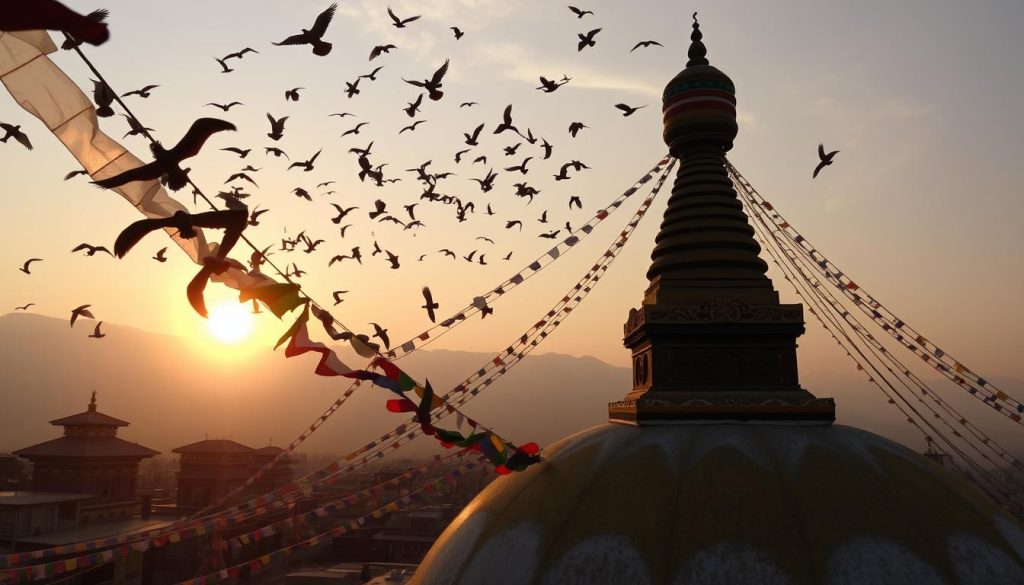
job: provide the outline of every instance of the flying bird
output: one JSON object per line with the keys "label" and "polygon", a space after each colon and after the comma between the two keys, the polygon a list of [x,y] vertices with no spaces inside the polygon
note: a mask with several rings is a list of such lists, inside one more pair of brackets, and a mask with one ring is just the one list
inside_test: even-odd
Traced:
{"label": "flying bird", "polygon": [[576,205],[578,209],[582,209],[582,204],[580,196],[570,196],[569,201],[569,209],[571,210],[574,204]]}
{"label": "flying bird", "polygon": [[82,243],[77,246],[71,250],[72,253],[80,251],[85,251],[87,256],[92,256],[99,252],[104,252],[108,254],[108,255],[112,255],[110,251],[104,246],[94,246],[87,243]]}
{"label": "flying bird", "polygon": [[440,100],[444,94],[440,89],[442,86],[442,80],[448,69],[449,61],[447,58],[445,63],[435,71],[432,77],[423,81],[411,81],[403,78],[403,81],[412,85],[426,89],[428,92],[428,97],[434,101]]}
{"label": "flying bird", "polygon": [[219,150],[230,152],[237,154],[240,158],[244,159],[251,151],[251,149],[241,149],[237,147],[226,147]]}
{"label": "flying bird", "polygon": [[322,148],[309,159],[305,161],[301,162],[295,162],[290,164],[288,168],[290,169],[296,167],[301,167],[304,171],[309,172],[313,170],[315,161],[322,151]]}
{"label": "flying bird", "polygon": [[258,54],[260,52],[250,47],[245,47],[245,48],[237,52],[230,53],[223,57],[224,60],[235,58],[241,59],[248,53],[254,53]]}
{"label": "flying bird", "polygon": [[374,47],[371,51],[368,60],[371,61],[382,54],[388,53],[392,50],[398,48],[392,44],[388,44],[386,45],[379,45]]}
{"label": "flying bird", "polygon": [[227,104],[211,103],[204,104],[210,106],[214,106],[221,109],[222,111],[227,112],[233,107],[237,105],[245,105],[241,102],[233,101]]}
{"label": "flying bird", "polygon": [[528,173],[527,163],[533,158],[531,157],[526,157],[520,165],[505,168],[505,171],[513,172],[518,171],[524,175]]}
{"label": "flying bird", "polygon": [[337,7],[337,3],[335,3],[318,15],[311,29],[302,29],[301,33],[290,36],[278,43],[271,43],[277,46],[311,44],[314,55],[325,56],[331,52],[332,44],[321,40],[335,13]]}
{"label": "flying bird", "polygon": [[408,103],[407,107],[403,109],[409,117],[414,117],[419,110],[424,94],[420,93],[417,97],[413,102]]}
{"label": "flying bird", "polygon": [[556,81],[548,79],[540,75],[539,80],[541,85],[535,89],[537,89],[549,93],[553,92],[570,81],[570,78],[563,76],[562,80]]}
{"label": "flying bird", "polygon": [[104,337],[107,335],[104,333],[102,333],[100,329],[103,322],[101,321],[96,324],[93,333],[88,335],[89,338],[94,338],[99,339]]}
{"label": "flying bird", "polygon": [[412,124],[408,126],[402,128],[399,132],[400,134],[406,131],[414,131],[418,125],[426,122],[426,120],[417,120]]}
{"label": "flying bird", "polygon": [[389,338],[387,334],[387,329],[381,327],[379,324],[371,322],[370,324],[374,327],[375,331],[374,335],[371,337],[377,337],[384,343],[385,349],[389,349]]}
{"label": "flying bird", "polygon": [[829,153],[825,153],[823,144],[819,144],[818,150],[818,154],[820,161],[814,170],[812,175],[812,179],[817,177],[818,174],[824,167],[829,166],[833,163],[833,157],[840,151],[836,150]]}
{"label": "flying bird", "polygon": [[484,127],[484,123],[482,123],[476,127],[472,133],[464,133],[465,139],[465,144],[471,146],[478,146],[478,139],[481,132]]}
{"label": "flying bird", "polygon": [[248,220],[248,225],[255,227],[260,225],[259,217],[264,214],[270,211],[269,209],[259,209],[258,206],[250,212]]}
{"label": "flying bird", "polygon": [[[66,30],[63,30],[67,37],[60,47],[65,50],[72,50],[80,47],[81,43],[73,34]],[[109,11],[105,9],[97,9],[86,15],[86,18],[93,20],[100,23],[104,22],[109,15]]]}
{"label": "flying bird", "polygon": [[163,228],[176,228],[180,237],[186,239],[196,238],[197,234],[196,228],[225,229],[225,235],[217,250],[217,256],[222,259],[228,254],[238,240],[248,220],[248,212],[244,210],[235,210],[230,209],[192,214],[179,210],[169,217],[138,220],[132,223],[119,234],[114,245],[114,255],[119,258],[123,257],[144,237],[151,232]]}
{"label": "flying bird", "polygon": [[140,89],[127,92],[121,95],[123,97],[127,97],[131,95],[137,95],[142,98],[148,98],[152,90],[161,86],[157,85],[147,85]]}
{"label": "flying bird", "polygon": [[602,30],[601,28],[597,28],[592,30],[585,34],[578,34],[579,41],[578,46],[578,52],[582,51],[586,47],[591,47],[595,46],[594,36]]}
{"label": "flying bird", "polygon": [[569,132],[574,139],[580,130],[589,127],[580,122],[572,122],[569,127]]}
{"label": "flying bird", "polygon": [[439,304],[433,301],[431,292],[428,287],[424,286],[422,289],[422,294],[426,303],[420,308],[424,308],[427,312],[428,317],[431,322],[435,324],[435,315],[434,311],[439,308]]}
{"label": "flying bird", "polygon": [[300,96],[298,92],[306,88],[299,87],[288,90],[286,90],[284,96],[285,94],[286,101],[299,101]]}
{"label": "flying bird", "polygon": [[158,141],[150,145],[154,158],[153,162],[134,168],[111,177],[93,182],[103,188],[110,189],[135,181],[152,180],[165,176],[170,189],[176,191],[184,187],[188,180],[187,171],[179,167],[182,161],[198,154],[205,142],[215,133],[228,130],[235,131],[236,127],[229,122],[214,118],[201,118],[196,120],[178,143],[170,149],[165,149]]}
{"label": "flying bird", "polygon": [[623,117],[627,117],[635,113],[639,109],[646,107],[646,105],[637,107],[632,107],[624,103],[620,103],[613,106],[623,112]]}
{"label": "flying bird", "polygon": [[67,181],[77,176],[82,175],[88,175],[88,172],[84,170],[76,170],[68,173],[64,176],[64,181]]}
{"label": "flying bird", "polygon": [[16,310],[22,310],[22,311],[26,310],[32,306],[33,306],[37,303],[31,302],[22,306],[18,306],[13,309]]}
{"label": "flying bird", "polygon": [[358,86],[361,78],[357,78],[354,82],[345,82],[346,86],[345,93],[349,99],[360,93]]}
{"label": "flying bird", "polygon": [[361,128],[364,126],[369,124],[369,122],[360,122],[353,128],[344,132],[341,136],[342,137],[349,135],[354,135],[359,134]]}
{"label": "flying bird", "polygon": [[386,213],[386,203],[382,200],[379,199],[375,201],[375,210],[368,213],[370,219],[376,219],[377,217]]}
{"label": "flying bird", "polygon": [[287,159],[289,159],[288,155],[282,150],[277,148],[271,147],[265,147],[265,154],[271,154],[278,158],[283,156]]}
{"label": "flying bird", "polygon": [[227,65],[226,60],[218,58],[214,59],[221,65],[222,69],[221,73],[229,73],[234,71],[234,69],[232,69]]}
{"label": "flying bird", "polygon": [[510,104],[504,109],[502,123],[497,126],[492,134],[499,134],[507,130],[510,130],[514,132],[519,133],[518,129],[513,124],[511,115],[512,105]]}
{"label": "flying bird", "polygon": [[391,252],[385,249],[386,256],[387,254],[387,259],[391,264],[390,268],[397,270],[400,266],[399,261],[399,257]]}
{"label": "flying bird", "polygon": [[19,270],[27,274],[31,274],[29,267],[32,262],[42,261],[44,259],[38,258],[32,258],[26,261],[25,261],[23,265]]}
{"label": "flying bird", "polygon": [[405,19],[401,19],[395,15],[390,6],[387,10],[388,14],[393,21],[393,25],[397,28],[405,28],[406,24],[414,21],[420,19],[422,15],[413,16]]}
{"label": "flying bird", "polygon": [[478,182],[480,186],[482,192],[489,192],[493,187],[493,183],[497,175],[497,174],[493,172],[493,169],[490,169],[484,179],[480,179],[472,178],[471,180]]}
{"label": "flying bird", "polygon": [[132,135],[145,135],[145,133],[154,131],[154,129],[145,127],[135,118],[122,114],[125,118],[129,125],[129,131],[122,136],[125,137]]}
{"label": "flying bird", "polygon": [[92,15],[82,15],[71,10],[55,0],[34,0],[30,2],[6,2],[0,13],[0,31],[18,31],[42,29],[56,31],[65,31],[79,41],[98,46],[107,41],[110,35],[107,25],[102,22],[103,18],[98,18]]}
{"label": "flying bird", "polygon": [[637,48],[654,46],[663,47],[662,43],[652,40],[647,40],[636,43],[630,51],[631,52],[635,51]]}
{"label": "flying bird", "polygon": [[20,129],[20,125],[13,125],[0,122],[0,127],[4,132],[4,136],[0,137],[0,142],[6,143],[12,137],[30,151],[33,147],[28,137]]}
{"label": "flying bird", "polygon": [[335,302],[334,303],[335,306],[345,300],[341,298],[341,295],[348,293],[350,291],[342,290],[336,290],[331,293]]}
{"label": "flying bird", "polygon": [[73,327],[76,321],[80,317],[94,319],[94,315],[87,309],[92,305],[87,303],[86,305],[82,305],[72,310],[70,320],[70,326]]}
{"label": "flying bird", "polygon": [[472,101],[468,102],[464,102],[460,103],[460,108],[467,107],[471,107],[475,105],[478,105],[478,102]]}
{"label": "flying bird", "polygon": [[151,258],[157,261],[163,263],[167,261],[166,254],[167,247],[164,247],[157,251],[156,255]]}
{"label": "flying bird", "polygon": [[100,117],[110,117],[114,115],[114,111],[110,106],[115,101],[116,95],[107,84],[101,81],[91,80],[94,84],[93,91],[93,99],[96,106],[96,115]]}
{"label": "flying bird", "polygon": [[331,220],[334,224],[340,224],[343,219],[351,212],[360,208],[355,206],[347,208],[343,208],[339,205],[335,203],[330,204],[337,210],[339,215]]}
{"label": "flying bird", "polygon": [[283,136],[285,121],[290,117],[286,116],[276,120],[271,114],[267,113],[267,117],[271,127],[271,132],[266,135],[276,141],[280,140]]}
{"label": "flying bird", "polygon": [[464,35],[465,33],[459,27],[453,26],[454,27],[449,27],[453,32],[456,40],[460,40]]}
{"label": "flying bird", "polygon": [[593,11],[587,10],[582,10],[574,6],[569,5],[568,9],[576,15],[578,19],[582,19],[586,14],[594,15]]}

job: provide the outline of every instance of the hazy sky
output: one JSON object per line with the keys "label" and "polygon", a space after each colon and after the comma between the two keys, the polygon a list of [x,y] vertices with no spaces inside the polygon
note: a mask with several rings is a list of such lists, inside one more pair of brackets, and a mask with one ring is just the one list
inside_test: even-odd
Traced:
{"label": "hazy sky", "polygon": [[[445,316],[506,278],[552,245],[537,234],[570,222],[577,226],[625,189],[666,151],[660,137],[660,90],[684,64],[692,11],[699,10],[710,61],[736,82],[740,132],[730,159],[791,223],[852,278],[909,323],[981,375],[1024,378],[1018,343],[1024,333],[1024,241],[1020,139],[1024,132],[1024,36],[1024,4],[1017,0],[969,3],[929,0],[894,2],[753,2],[578,1],[596,14],[579,20],[561,4],[540,1],[468,0],[343,0],[325,39],[335,44],[329,57],[314,57],[307,47],[274,47],[269,44],[309,26],[328,0],[131,2],[106,0],[113,38],[101,48],[84,48],[118,93],[160,83],[150,99],[128,98],[130,107],[166,142],[174,143],[197,116],[221,116],[239,125],[238,133],[217,135],[191,164],[193,177],[210,195],[246,163],[260,168],[249,204],[272,209],[247,235],[263,246],[301,230],[328,241],[317,253],[272,256],[308,271],[303,288],[327,304],[333,289],[350,290],[334,314],[353,329],[369,330],[369,320],[389,326],[392,339],[406,339],[429,326],[418,290],[429,284]],[[0,226],[1,312],[31,301],[39,313],[65,317],[74,306],[91,302],[97,318],[153,331],[207,337],[202,321],[187,305],[183,288],[196,269],[174,248],[166,265],[149,259],[169,239],[154,233],[124,260],[69,254],[78,242],[111,245],[119,230],[139,217],[130,204],[81,180],[61,181],[77,165],[56,139],[5,95],[0,95],[0,120],[21,125],[37,147],[30,153],[13,142],[0,145]],[[628,364],[620,335],[629,308],[639,304],[666,192],[599,288],[543,349]],[[561,297],[628,220],[633,203],[550,269],[495,305],[495,315],[459,328],[436,347],[481,350],[504,348]],[[401,171],[429,160],[433,170],[457,173],[438,189],[495,208],[494,218],[479,213],[459,225],[450,209],[420,204],[416,215],[428,226],[416,233],[366,219],[377,197],[399,212],[422,192],[413,174]],[[418,92],[400,80],[428,77],[447,58],[452,59],[442,101],[424,103],[416,132],[396,133],[411,121],[401,110]],[[490,133],[509,102],[517,125],[547,139],[556,149],[548,162],[527,144],[510,158],[500,151],[515,141]],[[804,373],[851,367],[811,321],[799,354]],[[522,175],[501,172],[495,190],[485,195],[469,179],[532,156],[528,182],[542,191],[532,206],[511,195]],[[386,173],[403,181],[380,189],[356,179],[357,161],[346,150],[370,142]],[[314,173],[304,173],[262,153],[266,145],[280,146],[296,161],[324,148]],[[265,352],[287,324],[263,314],[249,352]],[[61,51],[52,58],[88,91],[90,75],[76,55]],[[359,206],[345,239],[339,238],[329,202]],[[457,166],[452,155],[464,147],[461,134],[486,122],[482,143]],[[306,203],[288,191],[330,180],[338,193]],[[594,169],[557,184],[550,177],[569,159],[582,160]],[[436,250],[447,247],[463,255],[477,248],[488,255],[488,267],[443,258]],[[833,165],[812,181],[818,143],[841,151]],[[223,75],[214,58],[248,46],[261,52],[230,63],[237,71]],[[361,81],[362,94],[347,100],[343,83],[382,65],[377,82]],[[368,254],[375,239],[402,258],[398,272]],[[265,113],[289,117],[283,141],[271,143]],[[535,91],[538,75],[573,79],[552,95]],[[576,52],[576,33],[600,27],[596,47]],[[326,261],[362,245],[364,266]],[[424,15],[401,31],[389,25],[388,4],[401,16]],[[121,116],[100,121],[106,132],[119,138],[127,129]],[[393,42],[399,49],[367,63],[371,47]],[[122,142],[148,161],[144,139],[132,136]],[[647,107],[624,119],[612,106],[618,102]],[[246,160],[217,149],[228,145],[254,148]],[[32,256],[44,258],[28,277],[16,269]],[[210,285],[208,303],[233,296],[224,287]],[[244,101],[227,115],[203,103]],[[788,303],[797,298],[773,269],[777,288]],[[666,45],[629,52],[634,43],[652,38]],[[285,102],[283,91],[304,86],[300,102]],[[358,136],[338,137],[358,121],[370,122]],[[566,129],[573,120],[589,126],[573,140]],[[509,218],[524,221],[522,234],[502,229]],[[569,195],[581,195],[584,210],[567,210]],[[97,5],[75,0],[67,4],[84,13]],[[459,26],[466,35],[456,42],[448,26]],[[488,155],[488,165],[469,163],[478,154]],[[546,208],[552,224],[536,222]],[[481,105],[459,109],[459,102],[472,100]],[[344,110],[357,118],[327,117]]]}

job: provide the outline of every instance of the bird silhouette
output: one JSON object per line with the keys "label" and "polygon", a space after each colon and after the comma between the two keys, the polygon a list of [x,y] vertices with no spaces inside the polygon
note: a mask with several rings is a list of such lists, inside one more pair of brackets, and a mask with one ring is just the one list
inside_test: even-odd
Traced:
{"label": "bird silhouette", "polygon": [[90,304],[86,304],[78,307],[72,310],[70,320],[70,326],[73,327],[76,321],[80,317],[94,319],[94,315],[87,309],[92,306]]}
{"label": "bird silhouette", "polygon": [[465,33],[459,27],[453,26],[448,28],[453,31],[456,40],[460,40],[464,35]]}
{"label": "bird silhouette", "polygon": [[277,46],[311,44],[314,55],[325,56],[331,52],[332,44],[321,40],[335,13],[337,6],[335,3],[318,15],[311,29],[302,29],[301,33],[290,36],[280,42],[272,43]]}
{"label": "bird silhouette", "polygon": [[133,95],[137,95],[144,99],[149,97],[152,90],[161,86],[157,85],[147,85],[142,88],[137,90],[133,90],[125,93],[120,97],[127,97]]}
{"label": "bird silhouette", "polygon": [[515,155],[518,149],[522,143],[517,143],[517,144],[509,146],[503,148],[505,156],[511,156]]}
{"label": "bird silhouette", "polygon": [[313,170],[315,161],[322,151],[322,149],[317,151],[311,158],[305,161],[301,162],[294,162],[289,165],[288,169],[290,170],[291,168],[298,167],[302,168],[305,172],[309,172]]}
{"label": "bird silhouette", "polygon": [[457,164],[461,162],[461,157],[466,153],[470,152],[471,149],[467,149],[456,152],[454,156],[454,160]]}
{"label": "bird silhouette", "polygon": [[461,108],[466,107],[471,107],[475,105],[478,105],[478,102],[472,101],[468,101],[470,102],[464,102],[460,103],[459,107]]}
{"label": "bird silhouette", "polygon": [[662,43],[652,40],[647,40],[638,42],[634,45],[630,51],[631,52],[635,51],[637,48],[654,46],[663,47]]}
{"label": "bird silhouette", "polygon": [[343,219],[351,212],[360,208],[355,206],[347,208],[342,208],[340,205],[333,203],[330,204],[338,211],[338,216],[331,219],[334,224],[340,224]]}
{"label": "bird silhouette", "polygon": [[210,106],[214,106],[220,109],[225,112],[227,112],[233,107],[237,105],[244,105],[242,102],[234,101],[227,104],[212,103],[214,102],[204,104]]}
{"label": "bird silhouette", "polygon": [[484,127],[483,122],[474,129],[472,133],[464,133],[465,139],[465,144],[471,146],[478,146],[478,139],[481,132]]}
{"label": "bird silhouette", "polygon": [[269,154],[273,155],[278,158],[282,156],[290,160],[287,154],[282,150],[277,148],[271,147],[264,147],[265,151],[265,154]]}
{"label": "bird silhouette", "polygon": [[446,59],[445,63],[436,70],[430,79],[422,81],[413,81],[402,79],[407,83],[427,90],[429,98],[434,101],[440,100],[444,94],[440,90],[442,86],[442,81],[444,76],[447,72],[450,60]]}
{"label": "bird silhouette", "polygon": [[368,59],[370,62],[382,54],[388,53],[392,50],[397,48],[395,45],[391,44],[385,45],[379,45],[374,47],[371,51]]}
{"label": "bird silhouette", "polygon": [[344,301],[340,296],[347,293],[350,291],[344,290],[336,290],[332,292],[332,296],[334,300],[334,306]]}
{"label": "bird silhouette", "polygon": [[246,53],[254,53],[258,54],[260,53],[251,47],[247,47],[237,52],[230,53],[222,58],[225,60],[233,58],[242,59]]}
{"label": "bird silhouette", "polygon": [[[73,34],[66,30],[63,31],[67,37],[61,45],[61,48],[65,50],[72,50],[81,46],[81,42]],[[84,16],[87,18],[99,22],[104,22],[109,15],[109,11],[105,9],[96,9]]]}
{"label": "bird silhouette", "polygon": [[342,137],[349,135],[354,135],[359,134],[361,128],[364,126],[369,124],[369,122],[360,122],[353,128],[344,132],[341,136]]}
{"label": "bird silhouette", "polygon": [[181,238],[188,239],[196,237],[197,233],[195,227],[225,229],[225,235],[217,249],[216,258],[223,260],[238,240],[247,223],[248,215],[246,210],[229,209],[192,214],[179,210],[169,217],[138,220],[131,224],[120,233],[114,244],[114,255],[119,258],[123,257],[144,237],[152,231],[163,228],[176,228]]}
{"label": "bird silhouette", "polygon": [[572,122],[569,127],[569,132],[572,137],[575,138],[580,130],[589,127],[580,122]]}
{"label": "bird silhouette", "polygon": [[29,150],[34,149],[28,137],[20,129],[20,125],[13,125],[0,122],[0,127],[4,132],[4,136],[0,137],[0,142],[6,143],[11,138],[13,138]]}
{"label": "bird silhouette", "polygon": [[65,175],[63,181],[67,181],[77,176],[84,175],[88,175],[88,172],[84,170],[76,170],[70,172]]}
{"label": "bird silhouette", "polygon": [[570,196],[569,201],[569,209],[571,210],[574,204],[576,205],[578,209],[582,209],[582,205],[580,196]]}
{"label": "bird silhouette", "polygon": [[553,152],[553,146],[546,141],[546,139],[542,139],[542,143],[541,146],[544,151],[544,155],[543,159],[546,160],[550,158]]}
{"label": "bird silhouette", "polygon": [[494,129],[493,134],[499,134],[509,130],[519,133],[518,129],[513,124],[511,115],[512,105],[510,104],[504,109],[502,122]]}
{"label": "bird silhouette", "polygon": [[18,269],[26,274],[31,274],[29,267],[31,263],[44,260],[40,258],[32,258],[26,261],[25,260],[23,266]]}
{"label": "bird silhouette", "polygon": [[214,58],[221,65],[222,69],[221,73],[229,73],[234,71],[234,69],[231,69],[227,64],[225,59]]}
{"label": "bird silhouette", "polygon": [[267,118],[271,126],[271,132],[266,135],[276,141],[280,140],[283,136],[284,126],[289,117],[286,116],[276,120],[271,114],[267,113]]}
{"label": "bird silhouette", "polygon": [[298,197],[306,200],[311,202],[312,198],[308,191],[300,187],[295,188],[291,192]]}
{"label": "bird silhouette", "polygon": [[135,181],[153,180],[165,176],[170,189],[176,191],[184,187],[188,180],[187,172],[179,166],[182,161],[198,154],[205,142],[215,133],[228,130],[234,131],[236,127],[229,122],[214,118],[201,118],[196,120],[178,143],[170,149],[166,149],[158,142],[151,143],[151,150],[155,160],[147,164],[126,171],[111,177],[93,182],[103,188],[110,189]]}
{"label": "bird silhouette", "polygon": [[13,309],[16,310],[20,310],[24,311],[31,307],[35,305],[37,303],[31,302],[22,306],[18,306]]}
{"label": "bird silhouette", "polygon": [[370,219],[376,219],[377,217],[386,213],[386,203],[379,199],[375,201],[375,210],[368,213]]}
{"label": "bird silhouette", "polygon": [[167,247],[163,247],[157,251],[156,255],[151,258],[157,261],[163,263],[167,261],[166,254]]}
{"label": "bird silhouette", "polygon": [[829,153],[825,153],[823,144],[819,144],[818,150],[818,154],[820,161],[814,170],[812,175],[812,179],[817,177],[819,173],[824,167],[829,166],[833,163],[833,157],[840,151],[836,150]]}
{"label": "bird silhouette", "polygon": [[497,175],[497,174],[493,172],[493,169],[490,169],[484,179],[470,179],[479,183],[481,191],[486,193],[493,189],[493,183]]}
{"label": "bird silhouette", "polygon": [[154,131],[154,129],[145,127],[135,118],[122,114],[125,118],[129,125],[129,131],[122,136],[125,137],[133,135],[145,135],[145,133]]}
{"label": "bird silhouette", "polygon": [[620,103],[613,106],[623,112],[623,117],[629,116],[636,112],[639,109],[646,107],[646,105],[637,107],[632,107],[624,103]]}
{"label": "bird silhouette", "polygon": [[522,230],[522,225],[523,225],[521,220],[508,220],[505,225],[505,229],[511,229],[514,227],[518,226],[520,231]]}
{"label": "bird silhouette", "polygon": [[535,89],[543,91],[546,93],[551,93],[555,91],[560,87],[570,81],[570,78],[564,75],[562,80],[558,81],[550,80],[540,75],[539,80],[541,85]]}
{"label": "bird silhouette", "polygon": [[601,28],[597,28],[590,31],[585,34],[578,34],[579,41],[578,46],[578,52],[583,50],[586,47],[591,47],[595,46],[594,36],[602,30]]}
{"label": "bird silhouette", "polygon": [[299,91],[306,88],[298,87],[285,91],[284,93],[286,101],[299,101],[300,97]]}
{"label": "bird silhouette", "polygon": [[244,159],[251,151],[251,149],[241,149],[237,147],[226,147],[219,150],[230,152],[237,154],[239,158]]}
{"label": "bird silhouette", "polygon": [[345,93],[349,99],[360,93],[358,86],[361,78],[357,78],[354,82],[345,82],[346,86]]}
{"label": "bird silhouette", "polygon": [[550,232],[540,234],[539,237],[543,238],[552,239],[556,238],[558,234],[561,230],[559,228],[558,230],[554,230]]}
{"label": "bird silhouette", "polygon": [[114,115],[114,110],[109,106],[114,102],[116,95],[104,81],[90,80],[94,83],[93,92],[93,99],[96,106],[96,115],[100,117],[110,117]]}
{"label": "bird silhouette", "polygon": [[67,32],[76,40],[98,46],[109,40],[109,31],[107,25],[102,22],[102,18],[96,18],[74,12],[55,0],[34,0],[30,2],[7,2],[0,12],[0,31],[18,31],[42,29]]}
{"label": "bird silhouette", "polygon": [[594,15],[593,11],[587,10],[582,10],[574,6],[569,5],[568,9],[576,15],[578,19],[582,19],[586,14]]}
{"label": "bird silhouette", "polygon": [[414,101],[409,103],[406,108],[402,108],[409,117],[414,117],[419,110],[419,108],[421,105],[424,94],[420,93]]}
{"label": "bird silhouette", "polygon": [[511,172],[518,171],[524,175],[528,173],[527,163],[533,158],[531,157],[526,157],[520,165],[505,168],[505,171]]}
{"label": "bird silhouette", "polygon": [[361,75],[358,77],[368,79],[371,81],[376,81],[376,76],[379,71],[384,68],[382,66],[377,66],[374,70],[367,74]]}
{"label": "bird silhouette", "polygon": [[417,120],[412,124],[408,126],[403,127],[399,132],[400,134],[406,131],[414,131],[418,125],[426,122],[426,120]]}
{"label": "bird silhouette", "polygon": [[401,19],[395,15],[390,6],[387,10],[388,15],[389,15],[393,22],[391,23],[397,28],[405,28],[406,24],[414,21],[420,19],[422,15],[413,16],[405,19]]}
{"label": "bird silhouette", "polygon": [[389,338],[387,334],[388,329],[382,328],[379,324],[372,322],[368,323],[374,327],[375,332],[373,336],[381,340],[385,347],[385,349],[389,349]]}
{"label": "bird silhouette", "polygon": [[387,256],[387,260],[391,263],[390,268],[396,270],[400,268],[399,257],[388,250],[384,250]]}
{"label": "bird silhouette", "polygon": [[102,333],[100,329],[103,322],[101,321],[96,324],[93,333],[88,335],[89,338],[94,338],[99,339],[104,337],[107,335],[104,333]]}
{"label": "bird silhouette", "polygon": [[445,248],[446,249],[441,249],[437,251],[443,254],[442,255],[451,257],[452,259],[456,259],[456,254],[452,250]]}
{"label": "bird silhouette", "polygon": [[104,246],[94,246],[87,243],[82,243],[77,246],[71,250],[72,253],[80,251],[85,251],[87,256],[94,256],[98,252],[104,252],[108,254],[108,255],[112,255],[110,251]]}

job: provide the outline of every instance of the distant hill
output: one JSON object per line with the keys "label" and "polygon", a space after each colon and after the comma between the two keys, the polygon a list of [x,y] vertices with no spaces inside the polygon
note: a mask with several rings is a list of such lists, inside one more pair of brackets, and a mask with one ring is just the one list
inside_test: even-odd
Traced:
{"label": "distant hill", "polygon": [[[223,360],[207,355],[186,339],[104,322],[108,338],[88,340],[80,323],[72,336],[65,320],[25,313],[0,315],[0,451],[8,451],[53,438],[60,432],[47,421],[84,410],[92,390],[97,390],[99,410],[132,423],[118,435],[164,452],[205,437],[233,439],[252,446],[285,445],[317,418],[349,384],[341,378],[322,378],[312,374],[313,356],[285,359],[281,351],[262,353],[245,360]],[[630,389],[630,369],[612,366],[594,358],[551,354],[532,355],[464,407],[467,413],[514,440],[546,443],[607,420],[606,404],[623,396]],[[918,433],[864,380],[840,373],[816,372],[803,375],[802,384],[817,395],[837,398],[841,423],[862,427],[920,449],[922,442]],[[375,438],[405,419],[383,410],[390,393],[367,385],[303,446],[303,452],[342,454]],[[490,360],[494,354],[443,350],[421,350],[400,361],[402,367],[422,380],[428,378],[436,389],[449,389]],[[1020,430],[954,388],[946,396],[1006,446],[1020,450]],[[1024,384],[1018,380],[993,380],[1019,396]],[[436,445],[422,440],[413,452],[436,452]]]}

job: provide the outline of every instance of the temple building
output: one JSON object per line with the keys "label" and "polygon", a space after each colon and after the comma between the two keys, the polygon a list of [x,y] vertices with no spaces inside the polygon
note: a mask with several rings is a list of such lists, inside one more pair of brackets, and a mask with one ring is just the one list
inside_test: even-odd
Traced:
{"label": "temple building", "polygon": [[[184,510],[198,510],[220,500],[240,487],[261,468],[284,451],[280,448],[271,446],[255,449],[232,440],[220,439],[208,439],[176,448],[171,451],[181,456],[177,482],[177,508]],[[291,458],[283,457],[245,490],[240,492],[237,499],[250,495],[262,494],[286,485],[292,481],[293,474]]]}
{"label": "temple building", "polygon": [[61,437],[14,451],[15,455],[30,460],[32,464],[31,491],[38,492],[84,495],[77,518],[78,523],[130,518],[140,513],[140,499],[136,491],[139,461],[160,454],[155,450],[117,437],[118,428],[127,426],[129,423],[98,411],[94,391],[85,412],[50,421],[52,425],[63,427],[64,433]]}
{"label": "temple building", "polygon": [[420,566],[411,583],[436,585],[494,583],[510,584],[856,585],[1024,584],[1024,530],[1009,514],[958,475],[900,444],[861,429],[834,424],[836,403],[799,386],[796,340],[804,331],[803,306],[780,303],[751,227],[727,173],[725,158],[737,134],[735,89],[730,77],[711,65],[695,19],[686,67],[668,83],[663,95],[664,139],[680,166],[655,244],[642,303],[628,314],[623,339],[633,358],[633,384],[622,400],[609,405],[609,423],[575,434],[545,449],[544,462],[490,484],[447,528]]}

